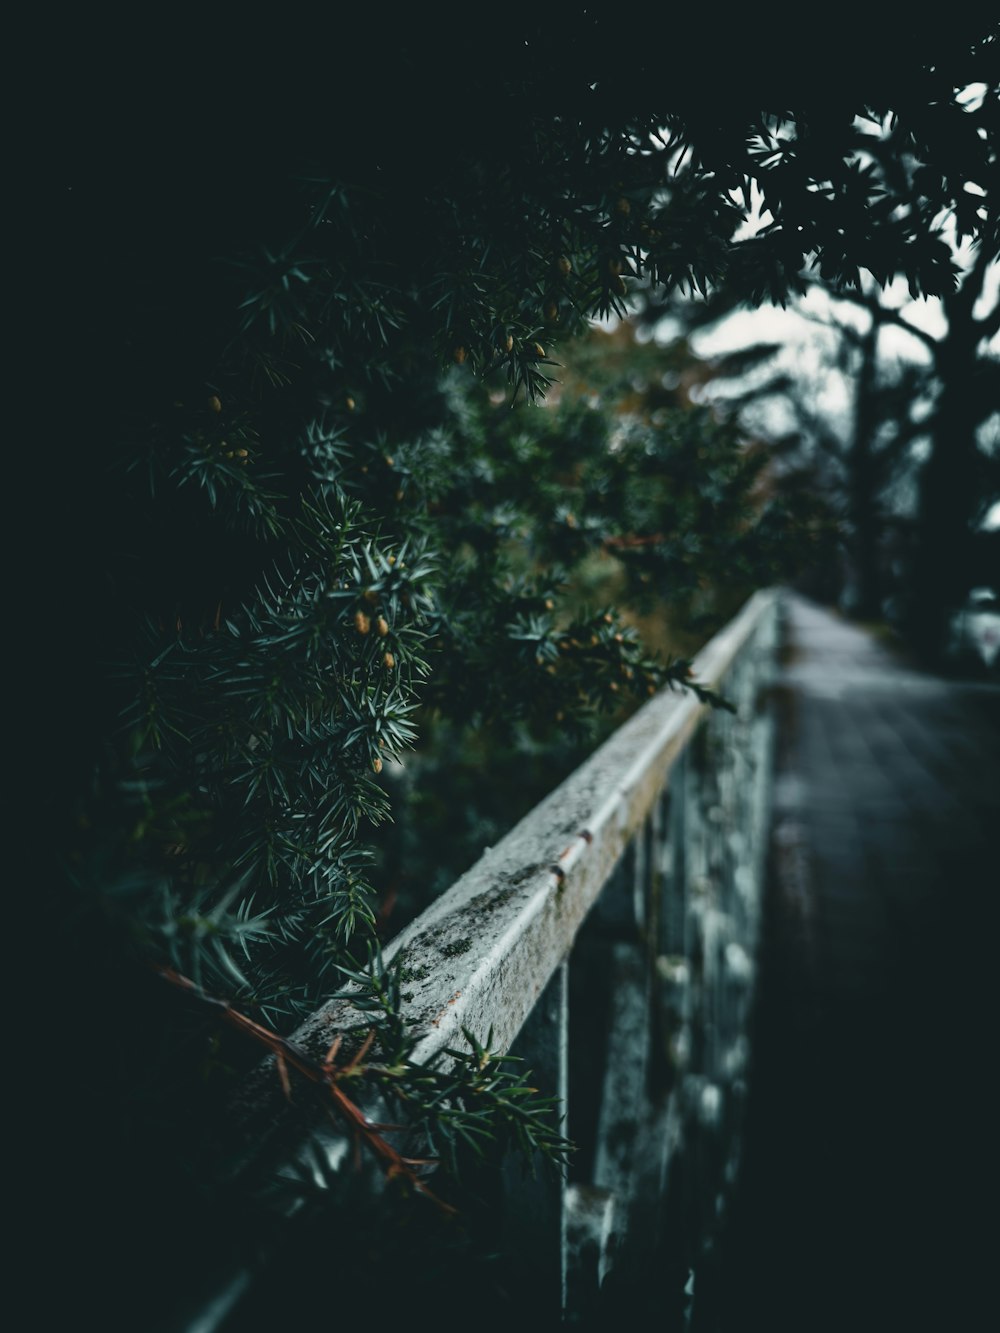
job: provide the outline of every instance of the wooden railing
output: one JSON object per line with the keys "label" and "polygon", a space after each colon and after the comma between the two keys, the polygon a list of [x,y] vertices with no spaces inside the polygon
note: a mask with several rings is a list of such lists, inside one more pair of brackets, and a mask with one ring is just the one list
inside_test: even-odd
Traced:
{"label": "wooden railing", "polygon": [[[734,1175],[748,1051],[747,1016],[752,989],[769,817],[771,751],[770,688],[776,660],[779,597],[759,592],[695,658],[695,679],[725,695],[736,711],[709,708],[691,694],[665,691],[652,699],[386,948],[386,962],[404,952],[418,1062],[462,1041],[462,1029],[493,1034],[492,1046],[525,1056],[536,1084],[563,1100],[568,1134],[579,1146],[567,1179],[531,1181],[512,1171],[505,1199],[508,1281],[530,1290],[534,1309],[571,1320],[604,1289],[633,1287],[654,1262],[662,1285],[668,1269],[679,1302],[698,1246],[710,1242]],[[294,1138],[273,1067],[249,1082],[243,1108],[263,1138],[280,1122],[282,1141],[294,1155]],[[324,1052],[334,1034],[358,1018],[342,1001],[315,1012],[293,1039],[308,1052]],[[236,1276],[217,1319],[198,1328],[226,1327],[224,1316],[249,1280]],[[346,1144],[331,1133],[322,1141],[328,1164],[347,1159]]]}

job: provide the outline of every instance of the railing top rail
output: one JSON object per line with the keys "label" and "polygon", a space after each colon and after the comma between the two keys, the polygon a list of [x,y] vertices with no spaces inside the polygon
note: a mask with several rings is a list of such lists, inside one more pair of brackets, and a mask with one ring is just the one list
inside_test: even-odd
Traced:
{"label": "railing top rail", "polygon": [[[652,808],[673,765],[707,709],[693,694],[664,691],[657,694],[386,947],[385,961],[404,955],[408,1015],[418,1039],[412,1058],[423,1062],[448,1046],[462,1045],[463,1026],[482,1038],[492,1028],[494,1050],[508,1049],[557,966],[569,951],[578,930],[628,842]],[[775,590],[754,593],[741,611],[695,656],[694,677],[709,688],[719,688],[733,663],[775,606]],[[337,1032],[357,1022],[357,1014],[344,1001],[332,1001],[315,1012],[293,1037],[306,1050],[324,1052]]]}

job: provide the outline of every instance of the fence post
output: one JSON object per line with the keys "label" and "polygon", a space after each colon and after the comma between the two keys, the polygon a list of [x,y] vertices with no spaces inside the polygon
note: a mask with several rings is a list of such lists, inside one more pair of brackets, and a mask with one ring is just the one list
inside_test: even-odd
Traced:
{"label": "fence post", "polygon": [[[531,1293],[533,1315],[556,1322],[566,1303],[566,1184],[563,1171],[559,1175],[540,1164],[534,1177],[522,1161],[511,1158],[505,1163],[503,1177],[503,1237],[505,1254]],[[565,1117],[568,1113],[568,961],[564,961],[553,974],[511,1048],[532,1072],[532,1084],[545,1094],[559,1097]]]}

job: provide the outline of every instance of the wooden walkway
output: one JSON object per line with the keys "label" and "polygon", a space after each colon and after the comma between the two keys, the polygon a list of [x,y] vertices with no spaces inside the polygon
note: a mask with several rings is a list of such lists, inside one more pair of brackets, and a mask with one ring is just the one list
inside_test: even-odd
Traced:
{"label": "wooden walkway", "polygon": [[767,904],[741,1185],[723,1241],[696,1279],[693,1323],[696,1333],[913,1333],[990,1327],[995,1316],[996,1150],[999,1126],[996,1024],[1000,978],[1000,686],[939,680],[908,669],[865,633],[803,599],[789,601],[786,662],[779,688],[779,746],[771,881]]}

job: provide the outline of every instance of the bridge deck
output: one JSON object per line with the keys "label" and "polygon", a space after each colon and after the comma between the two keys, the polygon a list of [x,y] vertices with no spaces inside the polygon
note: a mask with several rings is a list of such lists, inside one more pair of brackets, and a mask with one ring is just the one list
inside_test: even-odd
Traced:
{"label": "bridge deck", "polygon": [[996,1084],[997,899],[1000,894],[1000,687],[940,680],[909,669],[865,632],[796,597],[789,604],[786,662],[779,690],[779,746],[771,881],[766,917],[742,1185],[719,1259],[696,1283],[695,1328],[716,1333],[924,1330],[979,1327],[994,1298],[984,1304],[993,1263],[998,1115]]}

